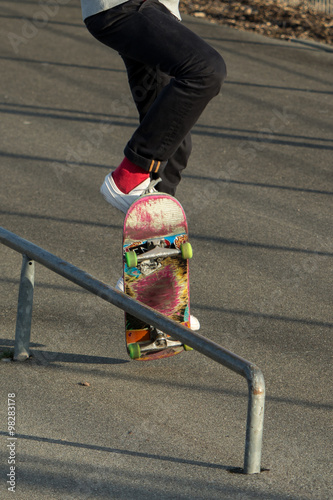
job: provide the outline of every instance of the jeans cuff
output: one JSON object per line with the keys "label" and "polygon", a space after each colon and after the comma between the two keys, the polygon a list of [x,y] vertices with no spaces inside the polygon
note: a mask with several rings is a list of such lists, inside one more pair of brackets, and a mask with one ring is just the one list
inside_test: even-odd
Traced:
{"label": "jeans cuff", "polygon": [[126,144],[124,151],[126,158],[138,166],[142,168],[148,172],[152,174],[160,174],[164,169],[168,161],[163,161],[148,159],[142,156],[135,152]]}

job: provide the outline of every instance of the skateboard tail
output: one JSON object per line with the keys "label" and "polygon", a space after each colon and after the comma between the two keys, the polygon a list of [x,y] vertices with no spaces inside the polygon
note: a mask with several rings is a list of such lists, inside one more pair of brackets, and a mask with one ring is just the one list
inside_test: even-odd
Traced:
{"label": "skateboard tail", "polygon": [[[145,328],[137,329],[126,329],[126,340],[127,344],[142,342],[149,342],[150,340],[150,330],[149,332],[150,326],[148,325],[147,324]],[[184,326],[188,326],[186,327],[190,328],[190,321],[180,323]]]}

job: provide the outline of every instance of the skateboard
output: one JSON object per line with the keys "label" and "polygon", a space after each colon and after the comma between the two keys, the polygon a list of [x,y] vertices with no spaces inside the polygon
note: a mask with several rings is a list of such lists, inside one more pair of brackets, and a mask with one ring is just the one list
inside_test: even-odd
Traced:
{"label": "skateboard", "polygon": [[[192,248],[188,240],[188,229],[185,213],[180,203],[173,197],[167,194],[159,193],[143,195],[131,205],[125,217],[123,233],[123,266],[124,292],[129,296],[149,306],[173,320],[190,327],[189,296],[189,270],[188,261],[192,256]],[[139,319],[125,312],[125,332],[127,351],[131,359],[141,360],[145,361],[173,356],[183,351],[192,349]]]}

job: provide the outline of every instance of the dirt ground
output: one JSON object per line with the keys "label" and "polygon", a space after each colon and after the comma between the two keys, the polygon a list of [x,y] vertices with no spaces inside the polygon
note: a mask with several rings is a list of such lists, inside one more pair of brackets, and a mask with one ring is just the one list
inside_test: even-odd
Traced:
{"label": "dirt ground", "polygon": [[295,38],[315,41],[333,45],[333,15],[325,14],[311,7],[304,2],[293,5],[277,0],[212,0],[208,1],[200,0],[182,0],[181,5],[181,12],[198,17],[206,18],[212,22],[231,26],[243,30],[252,31],[272,37],[288,40]]}

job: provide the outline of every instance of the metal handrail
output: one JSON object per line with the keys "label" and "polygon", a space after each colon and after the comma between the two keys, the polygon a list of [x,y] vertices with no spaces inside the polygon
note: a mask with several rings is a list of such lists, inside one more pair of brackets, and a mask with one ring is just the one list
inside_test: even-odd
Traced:
{"label": "metal handrail", "polygon": [[56,273],[125,311],[172,336],[189,346],[247,379],[248,385],[248,406],[244,461],[243,473],[248,474],[260,473],[261,469],[261,455],[265,397],[265,386],[263,374],[256,365],[242,358],[210,340],[182,325],[168,318],[151,308],[131,298],[122,292],[96,279],[89,274],[38,246],[5,229],[0,227],[0,242],[23,255],[18,304],[14,356],[14,360],[23,360],[29,358],[29,350],[34,281],[34,260]]}

